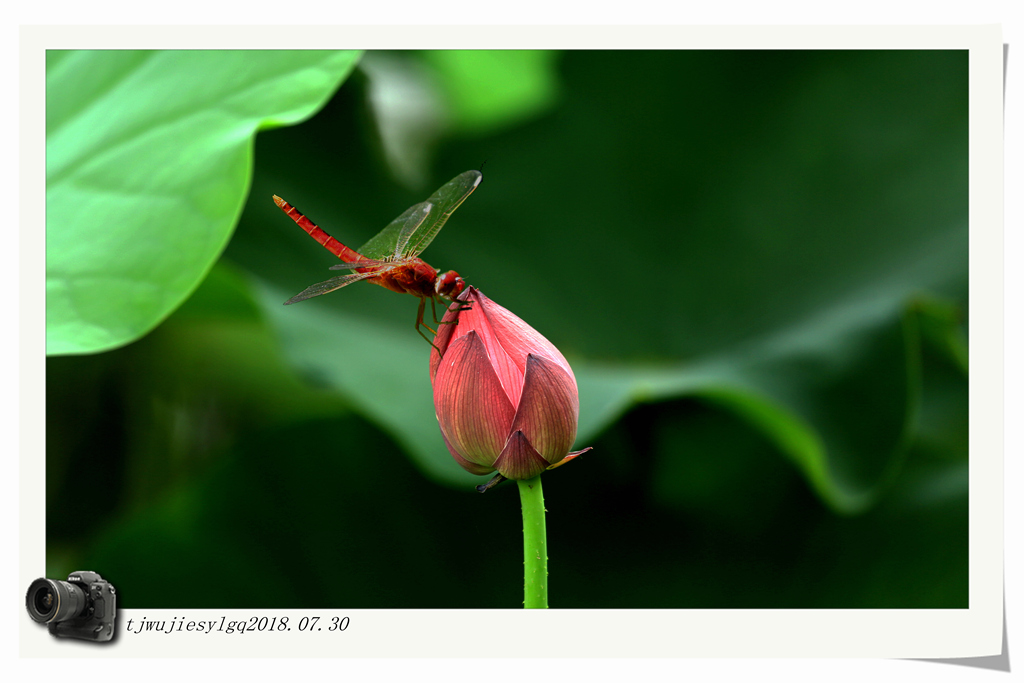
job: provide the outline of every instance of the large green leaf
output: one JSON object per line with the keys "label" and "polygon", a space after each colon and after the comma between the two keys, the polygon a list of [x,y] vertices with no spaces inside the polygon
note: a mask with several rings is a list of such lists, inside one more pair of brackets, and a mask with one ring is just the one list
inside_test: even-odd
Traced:
{"label": "large green leaf", "polygon": [[52,354],[87,353],[110,349],[133,341],[156,326],[194,290],[226,245],[246,197],[252,169],[252,138],[257,130],[300,122],[322,106],[354,66],[359,52],[279,51],[116,51],[50,51],[47,56],[47,353]]}
{"label": "large green leaf", "polygon": [[[690,396],[699,397],[739,414],[762,432],[799,467],[822,498],[838,510],[857,513],[872,505],[896,472],[913,425],[920,389],[918,385],[919,320],[898,301],[882,302],[834,320],[815,321],[789,332],[789,337],[804,337],[821,346],[806,348],[802,342],[772,338],[760,344],[694,364],[627,367],[576,360],[574,368],[580,388],[581,416],[577,448],[586,445],[636,403]],[[418,338],[333,309],[317,311],[313,306],[285,308],[277,305],[286,293],[268,288],[259,294],[293,364],[320,385],[333,386],[362,408],[366,415],[391,432],[429,475],[454,485],[467,485],[476,480],[453,464],[439,437],[423,358],[429,349]],[[882,376],[865,379],[861,374],[865,366],[880,367]],[[807,371],[793,373],[802,365]]]}

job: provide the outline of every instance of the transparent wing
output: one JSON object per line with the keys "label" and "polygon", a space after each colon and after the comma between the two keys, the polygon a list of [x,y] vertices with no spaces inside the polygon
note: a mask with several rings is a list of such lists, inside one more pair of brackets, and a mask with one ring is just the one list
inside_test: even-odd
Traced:
{"label": "transparent wing", "polygon": [[378,274],[377,270],[372,272],[356,273],[338,276],[317,284],[311,286],[301,292],[284,303],[286,305],[335,291],[349,284],[373,277]]}
{"label": "transparent wing", "polygon": [[[448,218],[475,189],[483,177],[479,171],[473,170],[461,174],[444,185],[423,203],[416,205],[387,227],[359,250],[362,254],[375,258],[403,259],[416,257],[426,249],[444,225]],[[422,206],[427,206],[427,214],[420,223],[404,222],[403,217],[413,209]]]}
{"label": "transparent wing", "polygon": [[358,261],[336,264],[329,267],[330,270],[352,270],[366,268],[387,266],[388,262],[384,262],[374,259],[367,259]]}
{"label": "transparent wing", "polygon": [[395,253],[395,248],[400,235],[404,233],[412,233],[418,230],[431,213],[433,207],[427,202],[422,202],[409,208],[361,247],[357,250],[362,255],[375,259],[391,259]]}
{"label": "transparent wing", "polygon": [[451,215],[475,189],[482,180],[481,171],[471,170],[461,174],[437,190],[427,201],[433,208],[427,220],[400,245],[396,244],[395,258],[414,258],[424,251],[436,236]]}

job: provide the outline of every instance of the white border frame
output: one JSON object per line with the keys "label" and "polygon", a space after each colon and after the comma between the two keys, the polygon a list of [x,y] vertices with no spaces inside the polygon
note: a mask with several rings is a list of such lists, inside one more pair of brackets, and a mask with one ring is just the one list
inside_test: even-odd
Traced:
{"label": "white border frame", "polygon": [[[1003,633],[1002,348],[1002,38],[999,26],[861,27],[721,27],[717,26],[593,27],[130,27],[111,27],[23,27],[21,35],[21,328],[21,409],[19,586],[41,575],[44,555],[45,446],[44,439],[45,308],[43,298],[45,177],[42,152],[45,140],[43,103],[46,48],[262,48],[522,48],[763,49],[922,48],[970,50],[970,608],[966,610],[657,610],[447,611],[391,610],[346,612],[354,625],[344,634],[345,644],[296,632],[234,636],[178,633],[154,637],[121,635],[109,648],[54,640],[25,618],[20,621],[20,652],[23,657],[552,657],[887,657],[941,658],[991,655],[1000,652]],[[119,627],[130,618],[242,619],[258,611],[164,610],[143,614],[121,609]],[[484,634],[495,649],[469,646],[465,634]],[[289,614],[296,620],[311,611],[260,610],[260,615]]]}

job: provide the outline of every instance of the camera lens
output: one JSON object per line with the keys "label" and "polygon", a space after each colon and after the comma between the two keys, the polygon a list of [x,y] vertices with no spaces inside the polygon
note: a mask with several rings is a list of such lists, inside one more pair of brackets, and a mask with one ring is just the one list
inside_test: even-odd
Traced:
{"label": "camera lens", "polygon": [[84,591],[78,586],[63,581],[42,578],[34,580],[27,591],[26,604],[30,617],[34,620],[41,623],[59,622],[74,618],[84,610],[87,601]]}

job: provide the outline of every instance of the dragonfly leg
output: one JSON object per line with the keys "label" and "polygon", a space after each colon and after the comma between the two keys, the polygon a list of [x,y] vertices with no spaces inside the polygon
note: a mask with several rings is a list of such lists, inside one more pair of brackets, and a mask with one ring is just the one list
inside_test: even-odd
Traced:
{"label": "dragonfly leg", "polygon": [[425,328],[433,334],[436,335],[436,330],[435,330],[424,323],[423,316],[425,309],[425,297],[421,297],[418,309],[416,324],[416,328],[419,332],[421,326]]}
{"label": "dragonfly leg", "polygon": [[425,298],[421,298],[418,310],[416,324],[415,326],[418,333],[440,354],[442,353],[439,347],[434,344],[432,340],[425,335],[421,327],[425,328],[436,336],[436,331],[423,323],[423,315],[425,308]]}
{"label": "dragonfly leg", "polygon": [[[446,301],[446,312],[450,311],[459,312],[471,310],[471,302],[459,301],[461,300],[454,299]],[[458,320],[457,318],[453,320],[447,321],[442,320],[438,321],[435,314],[435,321],[438,325],[443,324],[457,324]],[[454,309],[450,308],[454,304],[460,306]]]}
{"label": "dragonfly leg", "polygon": [[436,299],[432,297],[431,302],[432,314],[435,325],[439,325],[441,321],[438,320],[436,313]]}
{"label": "dragonfly leg", "polygon": [[418,326],[417,331],[420,335],[422,337],[440,354],[442,354],[441,349],[428,338]]}

